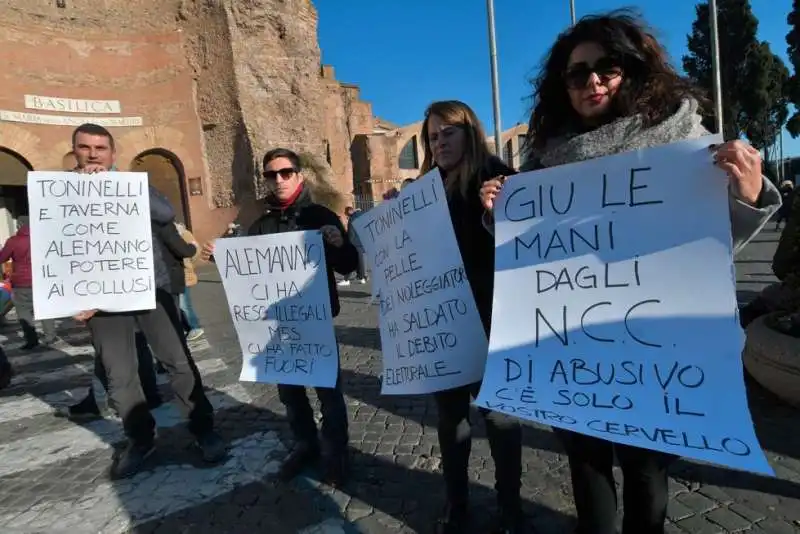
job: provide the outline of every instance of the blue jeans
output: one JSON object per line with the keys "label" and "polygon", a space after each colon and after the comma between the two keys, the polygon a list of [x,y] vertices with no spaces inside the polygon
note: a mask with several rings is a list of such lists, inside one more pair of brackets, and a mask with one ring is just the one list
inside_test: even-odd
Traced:
{"label": "blue jeans", "polygon": [[187,324],[190,330],[194,330],[200,327],[198,318],[194,309],[190,295],[188,286],[179,297],[179,305],[185,316]]}

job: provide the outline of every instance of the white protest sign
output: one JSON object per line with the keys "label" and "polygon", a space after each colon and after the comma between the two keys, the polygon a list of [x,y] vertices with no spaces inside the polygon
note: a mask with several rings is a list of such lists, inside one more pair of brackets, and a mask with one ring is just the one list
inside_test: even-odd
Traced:
{"label": "white protest sign", "polygon": [[243,356],[243,363],[240,380],[244,381],[322,387],[335,387],[338,377],[339,365],[338,350],[333,323],[325,255],[320,231],[299,231],[279,234],[217,239],[214,254]]}
{"label": "white protest sign", "polygon": [[744,337],[738,321],[726,174],[713,167],[709,144],[722,142],[716,135],[699,139],[515,176],[508,179],[496,204],[496,272],[490,351],[478,406],[608,440],[762,473],[773,473],[756,438],[748,408],[741,358]]}
{"label": "white protest sign", "polygon": [[37,320],[72,316],[79,312],[93,309],[116,312],[155,309],[155,291],[148,181],[146,173],[108,172],[88,175],[69,172],[37,172],[28,172],[28,195],[30,216],[34,311]]}
{"label": "white protest sign", "polygon": [[364,248],[373,274],[373,291],[380,301],[380,329],[384,369],[382,384],[382,394],[424,394],[448,389],[481,381],[488,344],[465,271],[451,222],[442,180],[438,170],[434,170],[403,189],[395,199],[385,201],[352,221]]}

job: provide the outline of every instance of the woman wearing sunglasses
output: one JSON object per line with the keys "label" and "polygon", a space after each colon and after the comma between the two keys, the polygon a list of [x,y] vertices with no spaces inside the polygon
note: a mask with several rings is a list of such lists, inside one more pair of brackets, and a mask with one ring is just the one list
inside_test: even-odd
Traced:
{"label": "woman wearing sunglasses", "polygon": [[[535,83],[536,105],[530,120],[527,141],[532,159],[523,166],[523,171],[556,166],[702,136],[708,133],[701,124],[701,106],[705,101],[698,90],[681,78],[670,65],[666,53],[642,22],[622,11],[608,15],[585,18],[557,38]],[[663,534],[668,500],[668,469],[676,456],[620,444],[564,430],[556,430],[569,456],[574,496],[578,517],[577,534],[616,534],[617,498],[612,470],[615,452],[624,476],[623,499],[624,509],[623,534]],[[728,173],[730,186],[730,211],[735,249],[739,248],[760,229],[780,204],[779,191],[761,175],[761,160],[759,152],[743,141],[731,141],[715,148],[715,164]],[[494,200],[502,185],[502,179],[485,183],[480,192],[484,208],[491,212]]]}

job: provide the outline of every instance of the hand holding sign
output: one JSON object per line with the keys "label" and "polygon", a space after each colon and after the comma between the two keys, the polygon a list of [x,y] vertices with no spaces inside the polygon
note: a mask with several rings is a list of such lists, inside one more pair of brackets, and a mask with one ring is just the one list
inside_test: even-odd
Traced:
{"label": "hand holding sign", "polygon": [[105,172],[109,170],[102,165],[89,163],[85,167],[76,169],[78,173],[87,174],[93,174]]}
{"label": "hand holding sign", "polygon": [[326,225],[320,228],[325,243],[337,248],[343,247],[344,241],[341,231],[333,225]]}
{"label": "hand holding sign", "polygon": [[212,261],[214,254],[215,246],[213,241],[209,241],[203,245],[201,252],[201,256],[200,256],[203,261]]}
{"label": "hand holding sign", "polygon": [[710,149],[715,151],[715,165],[726,172],[729,177],[731,186],[736,196],[749,204],[755,204],[761,192],[763,181],[761,171],[762,166],[760,153],[754,148],[743,141],[735,140],[716,146],[712,145]]}
{"label": "hand holding sign", "polygon": [[80,312],[73,317],[75,321],[82,323],[86,323],[96,314],[98,310],[88,310]]}
{"label": "hand holding sign", "polygon": [[481,204],[488,212],[492,212],[494,206],[494,202],[497,196],[500,192],[503,184],[505,180],[505,176],[499,176],[489,180],[488,180],[481,186],[480,193]]}

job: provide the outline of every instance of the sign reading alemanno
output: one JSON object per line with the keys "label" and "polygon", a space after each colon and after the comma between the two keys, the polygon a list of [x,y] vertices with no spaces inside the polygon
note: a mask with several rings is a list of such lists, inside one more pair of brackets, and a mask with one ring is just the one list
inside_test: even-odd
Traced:
{"label": "sign reading alemanno", "polygon": [[25,108],[34,110],[73,113],[117,114],[121,113],[121,106],[119,101],[113,100],[96,100],[74,99],[33,95],[24,95]]}
{"label": "sign reading alemanno", "polygon": [[66,126],[71,126],[75,127],[87,123],[91,123],[106,127],[135,127],[144,125],[142,117],[98,117],[76,116],[50,115],[4,110],[0,110],[0,121],[45,125]]}

